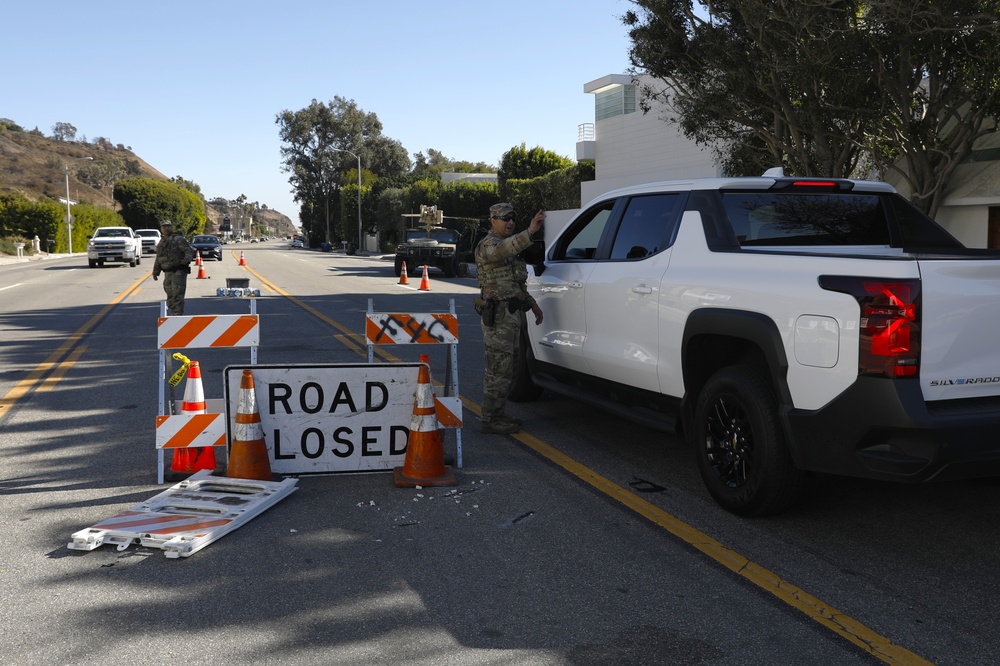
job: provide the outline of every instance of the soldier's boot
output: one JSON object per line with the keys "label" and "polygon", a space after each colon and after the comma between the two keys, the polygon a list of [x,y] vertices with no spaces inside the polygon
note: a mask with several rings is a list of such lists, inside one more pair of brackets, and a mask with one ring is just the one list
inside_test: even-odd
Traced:
{"label": "soldier's boot", "polygon": [[483,415],[480,427],[480,432],[488,434],[510,434],[518,431],[522,428],[520,422],[515,422],[507,419],[501,414],[499,415]]}
{"label": "soldier's boot", "polygon": [[499,415],[493,418],[493,420],[498,420],[510,422],[520,427],[523,425],[521,419],[511,416],[505,413],[500,413]]}

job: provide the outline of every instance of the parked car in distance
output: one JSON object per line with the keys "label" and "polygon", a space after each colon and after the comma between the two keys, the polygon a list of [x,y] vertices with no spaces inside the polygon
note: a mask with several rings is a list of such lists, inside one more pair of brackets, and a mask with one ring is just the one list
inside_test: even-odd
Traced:
{"label": "parked car in distance", "polygon": [[304,246],[303,240],[304,239],[297,237],[292,240],[292,244],[291,247],[294,248],[303,248]]}
{"label": "parked car in distance", "polygon": [[140,229],[135,231],[135,234],[140,237],[142,245],[142,250],[143,254],[155,254],[158,245],[161,239],[161,235],[159,229]]}
{"label": "parked car in distance", "polygon": [[208,235],[199,235],[193,237],[190,243],[193,249],[199,252],[203,260],[211,258],[220,261],[222,260],[222,249],[220,241],[216,236]]}

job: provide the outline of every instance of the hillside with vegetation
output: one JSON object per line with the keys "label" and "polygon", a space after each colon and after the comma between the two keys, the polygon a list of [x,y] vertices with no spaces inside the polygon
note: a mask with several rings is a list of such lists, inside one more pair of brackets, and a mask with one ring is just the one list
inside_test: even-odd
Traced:
{"label": "hillside with vegetation", "polygon": [[[68,174],[69,194],[74,220],[73,251],[85,251],[88,232],[98,226],[127,224],[136,228],[154,226],[158,211],[188,211],[183,221],[185,233],[218,233],[225,215],[234,220],[253,217],[255,230],[272,235],[292,235],[296,230],[288,216],[251,200],[243,193],[233,199],[217,196],[207,201],[198,185],[179,177],[169,178],[134,153],[130,147],[100,137],[91,141],[75,139],[75,129],[64,123],[57,123],[50,138],[37,129],[27,131],[10,120],[0,119],[0,253],[13,254],[15,242],[26,242],[25,250],[31,252],[31,238],[39,235],[43,251],[66,252],[69,244],[65,221]],[[152,204],[146,199],[140,214],[136,197],[155,190]]]}

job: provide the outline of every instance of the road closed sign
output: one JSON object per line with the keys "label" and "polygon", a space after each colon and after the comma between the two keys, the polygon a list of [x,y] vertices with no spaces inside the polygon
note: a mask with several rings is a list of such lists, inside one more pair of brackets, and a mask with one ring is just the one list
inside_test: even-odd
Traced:
{"label": "road closed sign", "polygon": [[293,365],[266,365],[228,366],[225,371],[226,410],[230,433],[235,432],[235,419],[243,370],[252,370],[256,403],[273,473],[293,475],[387,470],[403,465],[419,372],[420,363],[393,364]]}

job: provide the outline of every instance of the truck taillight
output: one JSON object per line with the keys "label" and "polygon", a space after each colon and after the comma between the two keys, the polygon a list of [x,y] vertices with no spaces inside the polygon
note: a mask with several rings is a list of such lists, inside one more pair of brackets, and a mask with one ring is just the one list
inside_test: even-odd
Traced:
{"label": "truck taillight", "polygon": [[860,312],[859,330],[860,334],[859,365],[859,375],[895,378],[917,376],[919,369],[920,337],[919,298],[919,280],[866,278],[845,276],[820,276],[819,285],[827,290],[850,294],[858,301]]}

